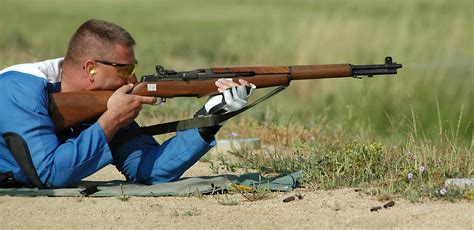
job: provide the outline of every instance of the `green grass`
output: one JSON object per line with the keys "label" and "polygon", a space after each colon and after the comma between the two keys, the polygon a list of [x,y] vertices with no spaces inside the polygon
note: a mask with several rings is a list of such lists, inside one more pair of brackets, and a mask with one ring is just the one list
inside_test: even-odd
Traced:
{"label": "green grass", "polygon": [[[474,176],[474,157],[471,146],[456,145],[448,136],[439,137],[444,144],[436,144],[428,140],[415,138],[413,134],[409,134],[400,142],[378,140],[365,134],[355,134],[347,131],[340,124],[330,123],[321,120],[311,129],[296,125],[288,128],[269,125],[252,126],[248,128],[253,136],[260,136],[265,142],[262,148],[256,150],[248,149],[234,150],[230,152],[233,157],[222,157],[221,153],[216,160],[223,171],[219,173],[256,170],[271,175],[299,171],[304,173],[303,186],[316,189],[333,189],[347,187],[356,187],[369,194],[376,195],[381,197],[388,196],[403,197],[413,201],[421,201],[426,198],[454,200],[464,198],[466,190],[462,188],[450,187],[445,187],[444,183],[447,178],[468,178]],[[214,165],[215,161],[209,160],[210,167]],[[443,189],[447,191],[443,194],[439,192]]]}
{"label": "green grass", "polygon": [[[345,79],[295,82],[284,92],[229,122],[217,137],[224,138],[232,132],[248,137],[261,137],[264,142],[275,146],[273,150],[261,153],[258,157],[274,157],[252,165],[249,158],[239,163],[242,167],[254,167],[264,171],[280,172],[302,168],[308,170],[307,179],[318,188],[330,188],[368,184],[377,184],[389,193],[408,194],[407,189],[423,197],[431,193],[426,191],[440,186],[445,177],[472,177],[473,142],[474,92],[474,49],[472,1],[427,0],[373,1],[326,0],[318,1],[301,0],[223,1],[210,0],[200,1],[110,1],[41,1],[3,0],[0,14],[0,68],[14,64],[63,56],[70,36],[80,23],[90,18],[99,18],[113,21],[129,30],[137,41],[136,54],[140,63],[139,74],[151,74],[156,63],[178,70],[188,70],[213,66],[238,66],[349,63],[356,64],[381,63],[387,54],[404,65],[397,77],[379,77],[361,80]],[[139,118],[140,123],[147,124],[190,117],[202,104],[203,99],[172,99],[163,107],[147,107]],[[426,165],[428,174],[409,182],[404,179],[409,171],[415,173],[420,164]],[[304,162],[292,162],[293,155],[303,153],[308,159]],[[416,154],[423,161],[411,162],[406,151]],[[435,168],[436,159],[441,159],[442,167]],[[371,161],[365,161],[361,156],[370,157]],[[227,162],[229,167],[237,162]],[[165,139],[169,134],[157,138]]]}

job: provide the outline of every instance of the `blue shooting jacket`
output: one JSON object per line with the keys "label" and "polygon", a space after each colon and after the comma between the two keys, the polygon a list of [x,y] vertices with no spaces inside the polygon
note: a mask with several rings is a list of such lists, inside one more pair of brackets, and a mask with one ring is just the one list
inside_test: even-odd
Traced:
{"label": "blue shooting jacket", "polygon": [[[156,184],[176,180],[211,148],[216,145],[214,139],[209,143],[202,139],[197,129],[192,129],[180,132],[162,144],[157,143],[153,137],[145,135],[137,136],[112,145],[108,143],[101,127],[97,122],[90,125],[79,133],[71,136],[64,141],[57,136],[53,122],[48,114],[49,93],[60,92],[61,82],[61,70],[62,58],[40,62],[16,65],[0,71],[0,173],[11,172],[18,183],[32,186],[10,153],[1,135],[6,132],[13,132],[21,135],[27,144],[36,170],[42,182],[47,186],[53,188],[65,187],[77,183],[82,179],[94,173],[109,164],[114,164],[129,181],[147,184]],[[119,138],[120,134],[126,132],[127,127],[117,133],[114,138]]]}

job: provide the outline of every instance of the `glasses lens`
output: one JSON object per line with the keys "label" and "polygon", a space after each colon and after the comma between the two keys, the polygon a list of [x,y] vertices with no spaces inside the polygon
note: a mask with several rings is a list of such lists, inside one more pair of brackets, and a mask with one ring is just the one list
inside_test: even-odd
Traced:
{"label": "glasses lens", "polygon": [[119,66],[115,66],[116,70],[118,76],[126,78],[127,77],[128,77],[134,73],[136,69],[137,65],[138,64],[131,64],[133,65]]}

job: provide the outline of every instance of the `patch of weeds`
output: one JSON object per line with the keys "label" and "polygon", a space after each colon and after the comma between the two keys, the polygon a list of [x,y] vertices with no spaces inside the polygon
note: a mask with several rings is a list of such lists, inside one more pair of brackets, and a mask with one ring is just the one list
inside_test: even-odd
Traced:
{"label": "patch of weeds", "polygon": [[438,186],[436,187],[431,187],[427,192],[427,194],[428,192],[430,197],[438,199],[445,199],[452,202],[463,197],[467,193],[467,189],[465,189],[455,186],[447,186],[449,187],[442,186]]}
{"label": "patch of weeds", "polygon": [[219,165],[217,164],[213,161],[210,161],[208,162],[209,166],[208,166],[212,173],[217,175],[218,173],[219,175]]}
{"label": "patch of weeds", "polygon": [[212,158],[210,154],[207,154],[205,155],[199,159],[199,162],[206,163],[207,163],[211,162]]}
{"label": "patch of weeds", "polygon": [[245,168],[245,166],[240,162],[232,162],[228,156],[223,156],[225,155],[221,154],[217,156],[217,160],[219,161],[219,165],[220,169],[225,170],[229,172],[236,172],[236,169],[241,168]]}
{"label": "patch of weeds", "polygon": [[149,207],[154,209],[155,208],[162,209],[163,207],[163,205],[158,203],[152,203],[148,205],[150,206]]}
{"label": "patch of weeds", "polygon": [[210,161],[206,162],[208,163],[208,166],[212,173],[217,175],[218,174],[223,170],[234,172],[236,167],[231,162],[228,158],[228,156],[226,156],[221,152],[220,151],[217,155],[215,160]]}
{"label": "patch of weeds", "polygon": [[304,175],[304,182],[312,184],[317,188],[328,189],[333,189],[343,187],[358,187],[362,184],[377,181],[384,177],[387,171],[386,163],[384,165],[384,149],[383,145],[378,143],[364,144],[355,142],[350,144],[345,144],[334,149],[329,148],[315,148],[311,149],[307,157],[299,161],[294,161],[298,167],[293,167],[303,171]]}
{"label": "patch of weeds", "polygon": [[257,189],[250,191],[239,189],[235,190],[244,197],[247,201],[252,201],[250,202],[261,200],[268,199],[272,197],[272,195],[271,191],[268,187],[264,186],[258,186]]}
{"label": "patch of weeds", "polygon": [[215,196],[216,195],[212,196],[217,200],[219,204],[227,206],[234,206],[239,204],[239,201],[231,197],[229,197],[226,193],[225,195]]}
{"label": "patch of weeds", "polygon": [[[332,189],[352,187],[361,188],[361,192],[381,197],[398,197],[407,199],[413,202],[419,202],[426,198],[431,199],[440,199],[452,201],[459,199],[472,199],[474,195],[466,190],[453,187],[444,187],[446,178],[470,178],[474,175],[473,164],[472,144],[466,146],[457,141],[456,136],[440,129],[437,140],[428,139],[423,135],[418,135],[410,132],[395,141],[391,139],[384,143],[366,141],[373,139],[361,133],[354,135],[350,133],[344,133],[345,127],[325,123],[324,126],[316,126],[310,129],[302,128],[291,130],[287,128],[282,133],[279,126],[274,127],[268,124],[265,128],[266,132],[260,133],[262,137],[268,137],[271,147],[265,147],[259,150],[240,150],[231,152],[233,158],[220,158],[221,169],[225,168],[232,171],[239,169],[253,169],[264,174],[285,174],[290,172],[303,171],[303,177],[299,182],[303,186],[313,189]],[[276,134],[272,140],[270,133]],[[253,193],[246,192],[247,197]]]}
{"label": "patch of weeds", "polygon": [[326,208],[328,208],[332,210],[333,211],[337,211],[335,212],[342,210],[342,206],[340,202],[336,199],[334,197],[327,199],[327,198],[322,201],[321,207]]}
{"label": "patch of weeds", "polygon": [[204,194],[197,189],[192,193],[191,192],[190,196],[195,197],[200,199],[204,199],[205,195],[204,197]]}
{"label": "patch of weeds", "polygon": [[409,191],[408,189],[404,195],[404,197],[410,201],[410,202],[414,203],[421,202],[422,197],[420,192],[415,189],[410,189]]}
{"label": "patch of weeds", "polygon": [[123,202],[129,201],[130,197],[131,196],[129,196],[124,193],[123,186],[124,185],[120,184],[120,191],[121,191],[120,195],[116,196],[116,198]]}
{"label": "patch of weeds", "polygon": [[469,191],[464,194],[464,197],[470,201],[474,201],[474,188],[471,188]]}
{"label": "patch of weeds", "polygon": [[202,215],[202,211],[196,208],[192,208],[192,209],[184,211],[185,212],[180,213],[176,210],[174,211],[173,216],[198,216]]}

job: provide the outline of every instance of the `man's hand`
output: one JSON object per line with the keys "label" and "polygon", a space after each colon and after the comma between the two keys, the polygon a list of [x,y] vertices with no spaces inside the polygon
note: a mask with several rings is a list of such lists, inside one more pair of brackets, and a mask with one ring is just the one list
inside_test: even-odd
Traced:
{"label": "man's hand", "polygon": [[213,96],[209,98],[204,106],[201,110],[197,112],[196,116],[202,115],[213,114],[219,114],[236,111],[241,109],[245,107],[248,102],[248,98],[256,88],[255,85],[251,84],[247,81],[239,79],[240,84],[236,83],[231,80],[224,79],[220,79],[214,83],[218,86],[218,90],[221,94]]}
{"label": "man's hand", "polygon": [[231,80],[224,79],[220,79],[216,81],[215,84],[218,88],[218,92],[221,93],[225,91],[225,89],[236,86],[243,85],[250,86],[250,84],[248,81],[241,79],[239,79],[239,83],[241,84],[236,83]]}
{"label": "man's hand", "polygon": [[109,99],[107,103],[107,111],[100,117],[98,121],[103,129],[109,142],[112,139],[117,130],[131,123],[138,115],[141,110],[143,104],[155,104],[157,100],[155,97],[151,97],[132,95],[128,94],[133,87],[133,84],[129,84],[121,87],[114,92]]}
{"label": "man's hand", "polygon": [[[240,84],[236,83],[231,80],[224,79],[220,79],[215,82],[215,84],[218,88],[219,95],[216,95],[209,98],[205,104],[194,116],[201,116],[211,114],[220,114],[240,110],[246,106],[248,102],[248,98],[257,87],[245,80],[239,79]],[[204,140],[208,141],[209,143],[212,138],[218,131],[222,127],[223,123],[210,127],[200,128],[199,131]]]}

